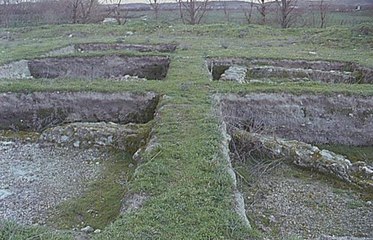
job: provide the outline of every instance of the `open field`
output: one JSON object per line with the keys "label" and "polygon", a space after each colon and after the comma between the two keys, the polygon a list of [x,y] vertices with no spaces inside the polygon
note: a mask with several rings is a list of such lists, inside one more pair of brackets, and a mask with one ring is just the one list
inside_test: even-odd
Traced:
{"label": "open field", "polygon": [[[55,127],[73,122],[108,122],[107,129],[122,129],[130,138],[130,146],[96,142],[96,145],[111,145],[103,151],[111,157],[94,161],[103,168],[95,179],[88,182],[83,193],[65,203],[49,208],[49,218],[24,226],[8,221],[0,222],[0,239],[253,239],[318,239],[324,235],[373,237],[373,212],[371,203],[373,199],[372,178],[356,185],[307,169],[301,169],[278,160],[272,165],[268,156],[259,155],[259,162],[242,161],[234,154],[229,142],[230,127],[237,123],[226,121],[228,131],[224,126],[224,111],[220,111],[225,96],[233,95],[244,104],[257,93],[290,96],[281,102],[258,102],[258,115],[262,114],[259,109],[275,109],[273,114],[289,119],[299,114],[290,106],[298,104],[298,98],[305,96],[304,104],[311,114],[320,114],[308,121],[325,124],[325,129],[316,125],[298,126],[302,131],[296,133],[291,140],[305,141],[352,157],[354,162],[365,159],[371,163],[372,141],[368,134],[371,130],[373,88],[369,71],[373,68],[373,24],[364,22],[372,17],[363,17],[349,26],[336,26],[324,28],[302,28],[280,29],[267,26],[232,23],[212,23],[194,26],[139,20],[132,20],[122,26],[97,24],[51,25],[0,29],[0,67],[17,62],[17,72],[0,79],[0,93],[4,99],[14,99],[16,107],[20,98],[41,107],[44,103],[38,92],[51,92],[57,96],[43,99],[55,107],[63,103],[71,105],[49,121],[38,116],[29,118],[29,125],[22,125],[27,119],[14,120],[14,126],[1,118],[0,148],[8,149],[14,145],[8,143],[26,144],[40,138],[39,133],[47,137],[45,130],[51,127],[53,131],[66,131]],[[248,78],[253,75],[246,74],[244,82],[212,80],[207,59],[228,59],[273,60],[269,71],[280,70],[287,74],[278,76]],[[277,66],[276,60],[326,61],[341,65],[343,69],[306,68],[311,72],[326,73],[355,81],[338,83],[321,81],[316,75],[300,75],[290,67]],[[148,69],[141,59],[158,59],[160,65],[149,70],[154,74],[139,77],[136,67],[128,73],[101,75],[87,70],[108,66],[115,67],[116,59],[139,59],[142,69]],[[176,44],[176,51],[138,51],[126,48],[100,49],[96,51],[69,49],[83,43],[140,44]],[[348,150],[350,142],[333,139],[333,124],[340,128],[345,121],[352,136],[350,141],[360,143]],[[46,71],[61,70],[61,74],[38,76],[29,71],[35,61]],[[331,141],[306,140],[297,134],[307,134],[307,130],[324,136]],[[55,140],[59,145],[58,152],[76,148],[77,141],[68,142],[60,139]],[[143,99],[149,95],[150,107],[138,113],[134,110],[146,105],[132,103],[132,99]],[[104,106],[94,97],[79,97],[81,93],[93,92],[110,100]],[[85,233],[79,230],[87,225],[100,229],[99,233]],[[4,179],[0,178],[0,190],[11,193],[13,185],[3,186]],[[79,150],[87,137],[84,133],[78,144]],[[107,201],[91,200],[96,196],[107,197]],[[327,212],[337,223],[330,222],[323,214]],[[137,149],[137,144],[144,149],[132,158]],[[284,138],[289,136],[279,130],[275,133]],[[130,110],[117,107],[122,102],[127,105]],[[266,122],[276,122],[266,113]],[[29,130],[37,136],[22,135]],[[289,120],[288,132],[295,128]],[[312,99],[324,99],[315,105]],[[240,119],[248,116],[230,114]],[[255,63],[252,68],[260,68],[261,64]],[[92,65],[86,59],[96,59]],[[0,110],[13,108],[5,105]],[[348,105],[340,111],[342,103]],[[140,135],[140,140],[131,137]],[[68,129],[76,126],[67,124]]]}

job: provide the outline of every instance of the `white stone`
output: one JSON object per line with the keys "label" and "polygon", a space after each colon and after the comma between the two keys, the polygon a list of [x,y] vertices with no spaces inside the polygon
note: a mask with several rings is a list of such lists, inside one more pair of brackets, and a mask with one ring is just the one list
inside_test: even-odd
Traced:
{"label": "white stone", "polygon": [[81,231],[85,233],[90,233],[94,232],[94,230],[91,226],[87,226],[81,229]]}

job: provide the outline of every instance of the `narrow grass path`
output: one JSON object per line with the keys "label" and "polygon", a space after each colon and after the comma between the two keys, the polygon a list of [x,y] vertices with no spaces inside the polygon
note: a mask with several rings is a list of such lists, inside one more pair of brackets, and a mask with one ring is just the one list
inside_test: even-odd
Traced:
{"label": "narrow grass path", "polygon": [[124,216],[107,229],[98,239],[246,239],[251,235],[250,231],[234,211],[233,186],[232,180],[226,171],[227,163],[221,152],[221,134],[219,130],[217,120],[213,112],[208,84],[209,78],[205,68],[203,56],[192,51],[186,51],[181,55],[173,57],[167,80],[174,83],[174,89],[164,89],[165,95],[158,112],[154,129],[160,145],[138,170],[132,187],[133,191],[145,193],[150,195],[149,199],[142,208],[135,213]]}

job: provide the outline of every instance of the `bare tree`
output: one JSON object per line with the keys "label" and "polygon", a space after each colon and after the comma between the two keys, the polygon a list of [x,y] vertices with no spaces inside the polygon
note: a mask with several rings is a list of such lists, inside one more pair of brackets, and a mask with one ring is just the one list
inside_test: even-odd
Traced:
{"label": "bare tree", "polygon": [[249,25],[251,22],[252,16],[254,5],[254,0],[251,0],[249,4],[248,10],[246,7],[244,7],[242,8],[244,12],[246,19]]}
{"label": "bare tree", "polygon": [[9,25],[9,21],[10,7],[10,0],[1,0],[0,3],[0,24],[6,27],[10,26]]}
{"label": "bare tree", "polygon": [[288,28],[290,25],[293,19],[291,15],[297,4],[297,0],[281,0],[281,2],[278,0],[276,0],[277,4],[279,5],[281,14],[280,15],[280,19],[281,27],[284,28]]}
{"label": "bare tree", "polygon": [[266,8],[269,8],[271,3],[266,3],[266,1],[264,0],[257,0],[258,4],[257,9],[259,13],[261,16],[261,23],[264,24],[265,24],[267,20],[266,21],[267,11],[268,9]]}
{"label": "bare tree", "polygon": [[230,13],[228,8],[228,4],[227,1],[223,1],[223,10],[225,18],[229,23],[230,20]]}
{"label": "bare tree", "polygon": [[329,6],[330,5],[324,2],[326,1],[322,0],[321,0],[319,4],[320,15],[321,25],[320,23],[320,28],[324,28],[326,24],[326,19]]}
{"label": "bare tree", "polygon": [[96,21],[95,17],[97,16],[98,7],[99,3],[98,0],[68,0],[69,2],[69,8],[71,12],[71,17],[72,23],[85,23],[94,22]]}
{"label": "bare tree", "polygon": [[183,23],[187,23],[192,25],[199,24],[205,15],[208,9],[209,1],[209,0],[198,1],[196,0],[178,0],[180,13],[180,16],[183,22]]}
{"label": "bare tree", "polygon": [[114,18],[118,25],[122,25],[126,23],[127,21],[127,17],[128,11],[123,11],[122,6],[122,0],[106,0],[107,11],[108,13],[105,17]]}
{"label": "bare tree", "polygon": [[158,20],[159,16],[159,13],[161,1],[159,0],[148,0],[148,2],[150,6],[153,10],[154,11],[156,20]]}

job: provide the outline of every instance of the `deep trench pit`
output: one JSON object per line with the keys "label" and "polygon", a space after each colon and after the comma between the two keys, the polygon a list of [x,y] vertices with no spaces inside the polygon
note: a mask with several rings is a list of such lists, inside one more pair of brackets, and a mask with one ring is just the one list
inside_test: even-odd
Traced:
{"label": "deep trench pit", "polygon": [[[269,237],[285,239],[291,238],[318,239],[324,235],[333,236],[373,237],[373,212],[372,208],[373,192],[372,184],[373,180],[371,156],[364,156],[363,152],[369,154],[373,151],[373,98],[361,96],[348,96],[337,94],[328,96],[306,94],[302,95],[253,93],[246,95],[237,95],[231,94],[219,96],[222,116],[227,126],[227,131],[231,138],[230,147],[232,163],[237,173],[240,190],[244,193],[246,212],[252,224]],[[322,149],[329,149],[348,156],[360,156],[360,158],[351,159]],[[356,170],[353,166],[364,166],[368,172],[363,171],[358,174],[352,173]],[[362,185],[356,184],[358,177],[362,177]],[[350,179],[344,178],[343,174],[352,175]]]}
{"label": "deep trench pit", "polygon": [[0,95],[0,198],[0,216],[2,220],[25,224],[49,225],[58,228],[82,228],[89,225],[95,229],[102,229],[119,215],[127,184],[130,180],[137,163],[131,156],[146,145],[151,128],[149,122],[153,119],[159,96],[151,92],[140,94],[130,93],[66,92],[36,92],[34,93],[4,93]]}
{"label": "deep trench pit", "polygon": [[213,80],[230,81],[235,81],[240,83],[249,82],[264,82],[287,81],[314,81],[330,83],[369,84],[373,83],[373,69],[362,66],[356,63],[348,62],[317,60],[318,61],[304,60],[276,59],[259,59],[237,58],[211,58],[206,60],[206,63]]}
{"label": "deep trench pit", "polygon": [[58,78],[69,78],[92,79],[104,78],[120,80],[126,80],[130,78],[138,78],[150,80],[163,80],[167,75],[171,58],[162,56],[135,56],[113,55],[107,56],[85,56],[79,57],[75,56],[63,57],[50,57],[28,60],[23,60],[16,62],[7,64],[0,67],[0,78],[18,79],[23,78],[47,78],[51,79]]}

